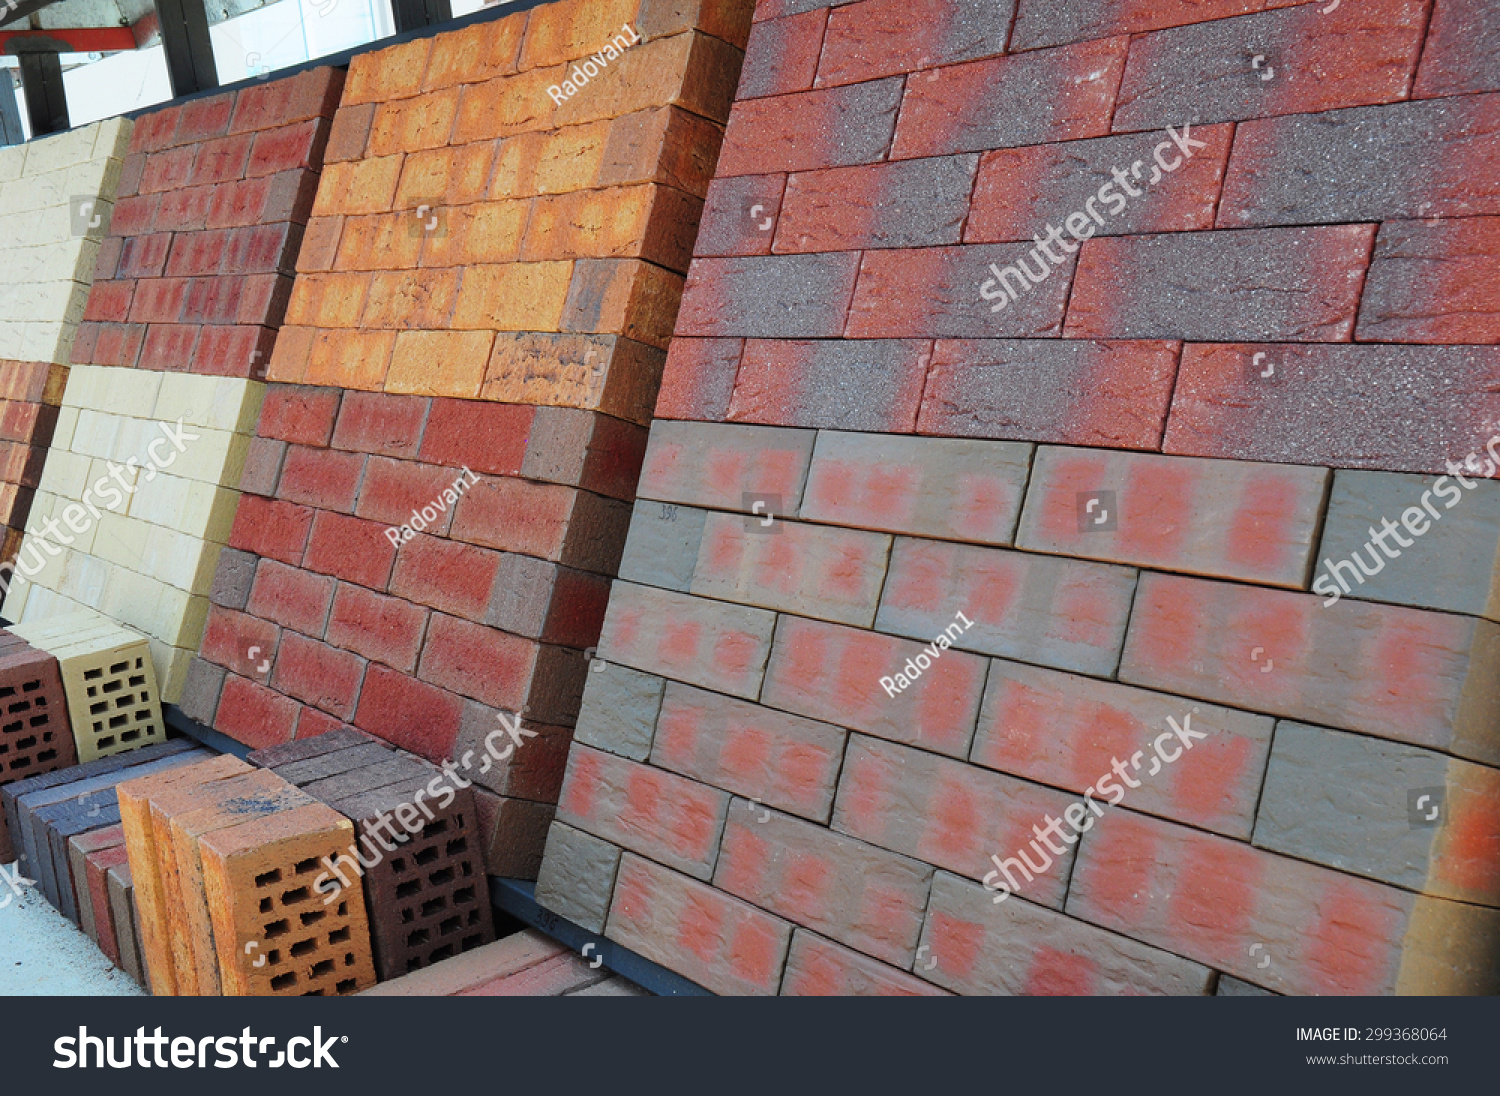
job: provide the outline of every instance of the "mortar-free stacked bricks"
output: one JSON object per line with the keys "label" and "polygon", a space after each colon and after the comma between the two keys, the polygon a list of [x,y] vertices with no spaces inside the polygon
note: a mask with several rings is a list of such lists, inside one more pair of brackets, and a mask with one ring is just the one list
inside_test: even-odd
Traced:
{"label": "mortar-free stacked bricks", "polygon": [[[111,119],[64,133],[0,149],[0,565],[12,562],[20,545],[58,415],[72,344],[84,307],[99,247],[109,220],[132,123],[128,119]],[[13,583],[9,568],[2,569],[7,585]]]}
{"label": "mortar-free stacked bricks", "polygon": [[[749,4],[568,1],[355,57],[329,141],[326,168],[300,256],[287,319],[271,360],[269,388],[241,485],[244,494],[217,577],[204,639],[181,702],[187,713],[261,748],[352,725],[437,763],[452,758],[473,782],[489,873],[535,877],[587,671],[626,530],[649,414],[749,21]],[[546,93],[574,63],[603,48],[627,21],[642,38],[562,107]],[[466,764],[507,713],[519,713],[535,736],[483,772]]]}
{"label": "mortar-free stacked bricks", "polygon": [[358,886],[342,889],[328,903],[315,885],[325,859],[337,856],[355,837],[349,819],[273,773],[225,754],[204,762],[128,781],[119,788],[121,822],[136,889],[142,949],[155,995],[346,995],[374,985],[375,977],[364,895]]}
{"label": "mortar-free stacked bricks", "polygon": [[[1076,0],[802,3],[762,0],[669,357],[628,541],[583,709],[537,892],[540,903],[721,993],[1494,993],[1500,932],[1500,719],[1494,591],[1500,517],[1496,484],[1432,480],[1488,440],[1497,415],[1493,227],[1500,208],[1500,68],[1477,43],[1496,40],[1500,9],[1472,0],[1288,6],[1241,16],[1242,5],[1106,5]],[[1411,506],[1426,534],[1383,539],[1335,605],[1309,590],[1323,559],[1343,560]],[[1007,307],[993,306],[993,268],[1026,261],[1039,274]],[[1127,212],[1099,226],[1086,206],[1139,165]],[[1119,758],[1131,782],[1100,817],[1082,803]],[[1187,121],[1194,155],[1147,185],[1157,155],[1172,163]],[[1432,517],[1420,501],[1435,485],[1461,500]],[[1140,764],[1164,733],[1169,764]],[[1207,737],[1179,745],[1168,717]]]}
{"label": "mortar-free stacked bricks", "polygon": [[249,762],[269,769],[354,821],[356,841],[325,862],[313,888],[329,903],[362,880],[371,926],[378,974],[382,980],[399,977],[494,941],[494,927],[478,832],[474,794],[433,765],[357,731],[346,729],[250,753]]}
{"label": "mortar-free stacked bricks", "polygon": [[19,874],[32,881],[47,901],[81,928],[109,958],[143,986],[148,984],[141,964],[136,921],[133,880],[125,855],[117,794],[121,781],[168,771],[206,759],[211,755],[190,742],[174,740],[52,771],[0,786],[0,804],[13,845]]}
{"label": "mortar-free stacked bricks", "polygon": [[283,314],[343,74],[327,67],[156,111],[137,119],[120,176],[119,199],[97,259],[95,278],[72,351],[72,368],[21,556],[24,567],[40,569],[6,599],[5,615],[28,623],[86,605],[149,635],[165,701],[175,702],[202,632],[217,555],[230,531],[240,475],[261,399],[264,373]]}
{"label": "mortar-free stacked bricks", "polygon": [[[31,646],[10,631],[0,631],[0,787],[77,764],[77,755],[56,658]],[[16,857],[6,817],[0,813],[0,864],[12,862]]]}

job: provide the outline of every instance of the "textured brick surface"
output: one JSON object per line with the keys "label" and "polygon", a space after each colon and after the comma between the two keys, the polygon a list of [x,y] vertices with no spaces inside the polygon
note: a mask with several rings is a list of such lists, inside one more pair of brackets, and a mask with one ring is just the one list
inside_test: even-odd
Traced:
{"label": "textured brick surface", "polygon": [[780,992],[786,996],[942,996],[942,991],[933,985],[799,928],[794,933]]}
{"label": "textured brick surface", "polygon": [[1407,343],[1493,343],[1500,338],[1500,323],[1496,322],[1497,290],[1483,272],[1492,270],[1500,253],[1500,216],[1389,223],[1382,225],[1365,283],[1356,335],[1362,340]]}
{"label": "textured brick surface", "polygon": [[[1169,453],[1437,474],[1447,471],[1444,463],[1483,448],[1500,407],[1488,385],[1500,363],[1500,352],[1484,347],[1309,346],[1251,343],[1186,345],[1162,448]],[[1269,369],[1281,382],[1262,384],[1254,380]],[[1410,411],[1419,401],[1426,410],[1418,416]]]}
{"label": "textured brick surface", "polygon": [[[664,775],[687,781],[679,798],[728,796],[720,838],[691,849],[701,882],[660,851],[657,815],[635,835],[599,830],[594,869],[558,832],[552,896],[627,945],[718,993],[1211,994],[1489,992],[1488,958],[1500,931],[1487,861],[1495,808],[1493,521],[1484,465],[1497,416],[1492,295],[1496,100],[1490,14],[1467,0],[1310,4],[1286,0],[938,2],[762,0],[704,211],[614,589],[573,753],[632,772],[642,794]],[[1411,788],[1439,791],[1447,815],[1428,828],[1403,815]],[[1358,552],[1380,569],[1342,591],[1326,569]],[[1401,521],[1400,558],[1365,544],[1384,521]],[[868,899],[899,863],[924,881]],[[1024,857],[1029,875],[1006,899],[995,880]],[[557,293],[537,272],[537,301]],[[580,141],[572,165],[593,170]]]}
{"label": "textured brick surface", "polygon": [[1497,651],[1495,625],[1488,621],[1406,608],[1348,601],[1325,610],[1316,596],[1150,574],[1142,579],[1120,668],[1121,680],[1242,707],[1445,750],[1493,765],[1500,756],[1499,728],[1489,681]]}
{"label": "textured brick surface", "polygon": [[1173,393],[1179,350],[1177,342],[996,339],[979,341],[937,341],[917,426],[917,433],[1036,441],[1154,450],[1160,443]]}
{"label": "textured brick surface", "polygon": [[1068,308],[1067,336],[1087,338],[1165,338],[1329,342],[1348,341],[1352,333],[1365,260],[1375,236],[1370,226],[1352,225],[1333,228],[1268,229],[1234,233],[1228,238],[1209,233],[1097,239],[1082,245],[1076,281]]}
{"label": "textured brick surface", "polygon": [[[1163,816],[1245,840],[1250,835],[1271,742],[1272,718],[1209,705],[1192,704],[1181,698],[1010,661],[993,660],[969,758],[971,762],[1079,793],[1093,788],[1095,796],[1121,802],[1106,781],[1128,798],[1131,809]],[[1138,788],[1127,785],[1113,765],[1117,760],[1132,773]],[[1153,742],[1159,755],[1172,759],[1165,766],[1153,756]],[[1183,730],[1177,736],[1172,721]]]}
{"label": "textured brick surface", "polygon": [[1500,905],[1500,772],[1424,750],[1361,736],[1283,721],[1278,725],[1254,840],[1257,846],[1429,894],[1492,907]]}
{"label": "textured brick surface", "polygon": [[1205,966],[1022,901],[1006,901],[996,908],[987,889],[940,871],[934,880],[923,940],[935,965],[925,976],[957,992],[974,995],[1204,995],[1213,973]]}
{"label": "textured brick surface", "polygon": [[790,924],[753,906],[689,878],[627,853],[622,859],[605,934],[609,938],[717,992],[738,995],[775,995],[792,932]]}
{"label": "textured brick surface", "polygon": [[1115,667],[1136,582],[1136,573],[1129,568],[898,537],[876,624],[879,630],[928,640],[954,627],[956,647],[1009,657],[1022,657],[1060,668],[1106,675]]}
{"label": "textured brick surface", "polygon": [[774,811],[764,821],[749,801],[735,800],[730,809],[714,883],[718,888],[889,963],[905,967],[912,961],[931,877],[930,867]]}
{"label": "textured brick surface", "polygon": [[[847,752],[832,829],[978,880],[992,875],[990,855],[996,851],[1004,858],[1029,845],[1038,835],[1031,826],[1046,824],[1054,813],[1061,817],[1070,799],[1056,791],[907,748],[855,735]],[[1038,862],[1046,865],[1024,886],[1027,899],[1060,909],[1072,863],[1073,842],[1065,841],[1060,851],[1039,850]]]}
{"label": "textured brick surface", "polygon": [[1203,22],[1133,38],[1112,124],[1115,131],[1157,128],[1184,121],[1207,123],[1395,101],[1407,95],[1423,42],[1427,5],[1419,0],[1379,0],[1355,7],[1335,9],[1326,14],[1307,5]]}
{"label": "textured brick surface", "polygon": [[1101,820],[1083,846],[1070,890],[1067,912],[1105,928],[1204,963],[1267,989],[1297,994],[1490,993],[1495,979],[1484,955],[1500,929],[1500,919],[1493,910],[1430,899],[1166,823],[1117,812]]}
{"label": "textured brick surface", "polygon": [[590,834],[559,822],[554,822],[549,830],[543,868],[537,882],[536,897],[539,904],[594,933],[603,933],[611,894],[621,857],[620,848]]}
{"label": "textured brick surface", "polygon": [[1218,227],[1245,227],[1276,224],[1310,224],[1484,214],[1500,212],[1500,197],[1494,182],[1500,151],[1500,96],[1485,95],[1469,98],[1347,109],[1240,123],[1217,217]]}
{"label": "textured brick surface", "polygon": [[[1317,556],[1318,592],[1344,594],[1338,583],[1340,575],[1353,597],[1462,613],[1500,619],[1500,603],[1496,600],[1494,562],[1500,549],[1500,491],[1494,484],[1467,476],[1460,480],[1344,470],[1336,473]],[[1396,555],[1392,559],[1371,545],[1377,534]],[[1338,567],[1338,563],[1356,556],[1366,567]],[[1396,526],[1396,534],[1384,532],[1387,521]]]}
{"label": "textured brick surface", "polygon": [[[1329,477],[1327,471],[1242,462],[1206,461],[1132,454],[1106,454],[1042,446],[1038,449],[1016,544],[1025,549],[1299,588],[1307,581],[1318,520]],[[1103,491],[1111,493],[1115,510],[1098,529],[1090,527],[1102,517],[1098,507],[1092,515],[1079,515],[1079,500]]]}

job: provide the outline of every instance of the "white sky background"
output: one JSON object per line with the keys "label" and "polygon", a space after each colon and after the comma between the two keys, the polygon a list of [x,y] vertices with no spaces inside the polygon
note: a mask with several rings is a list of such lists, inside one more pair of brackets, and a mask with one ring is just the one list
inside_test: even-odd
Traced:
{"label": "white sky background", "polygon": [[[219,84],[228,84],[393,35],[394,25],[389,0],[283,0],[210,27]],[[162,46],[112,54],[90,64],[86,54],[62,54],[70,123],[76,127],[171,99],[171,92]],[[458,17],[482,9],[484,0],[451,0],[453,16]],[[30,137],[22,91],[15,89],[24,129]]]}

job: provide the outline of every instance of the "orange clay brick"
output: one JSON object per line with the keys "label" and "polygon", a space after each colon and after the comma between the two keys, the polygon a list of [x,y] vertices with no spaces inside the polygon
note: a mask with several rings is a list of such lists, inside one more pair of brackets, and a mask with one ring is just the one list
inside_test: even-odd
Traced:
{"label": "orange clay brick", "polygon": [[283,326],[278,333],[267,373],[267,380],[288,383],[303,383],[306,378],[309,358],[316,332],[314,328],[303,326]]}
{"label": "orange clay brick", "polygon": [[[368,921],[362,888],[347,886],[333,895],[318,892],[317,880],[327,876],[321,861],[345,853],[354,840],[353,823],[323,804],[313,804],[212,833],[199,840],[203,871],[225,996],[348,995],[374,985],[375,977]],[[253,964],[262,955],[266,961],[259,968]]]}
{"label": "orange clay brick", "polygon": [[532,11],[518,67],[523,70],[554,65],[583,58],[603,49],[614,37],[623,35],[627,43],[633,39],[624,30],[624,23],[634,23],[643,0],[564,0],[540,6]]}
{"label": "orange clay brick", "polygon": [[413,97],[421,91],[433,40],[429,38],[421,38],[386,49],[362,54],[351,59],[340,107],[372,102],[381,103],[396,99]]}
{"label": "orange clay brick", "polygon": [[456,329],[486,329],[490,331],[556,331],[560,327],[574,264],[565,261],[546,262],[472,266],[464,271],[457,304],[451,324]]}
{"label": "orange clay brick", "polygon": [[420,261],[421,267],[464,267],[501,262],[513,262],[520,256],[523,237],[526,230],[530,205],[528,201],[499,201],[470,204],[446,210],[445,232],[426,235]]}
{"label": "orange clay brick", "polygon": [[617,333],[664,350],[670,339],[681,300],[684,278],[654,265],[631,259],[597,259],[577,261],[562,325],[562,330]]}
{"label": "orange clay brick", "polygon": [[569,407],[596,410],[643,425],[649,424],[666,356],[659,350],[615,335],[558,334],[525,332],[497,334],[481,397],[505,403]]}
{"label": "orange clay brick", "polygon": [[298,251],[296,269],[300,272],[324,272],[333,269],[345,218],[341,216],[311,218],[305,230],[302,245]]}
{"label": "orange clay brick", "polygon": [[239,825],[250,819],[312,803],[312,798],[273,773],[260,769],[238,778],[221,781],[212,786],[211,800],[199,808],[175,812],[156,833],[159,843],[165,838],[176,863],[175,869],[185,920],[174,925],[174,937],[183,937],[189,942],[189,953],[196,969],[198,995],[220,996],[221,983],[211,921],[204,890],[198,839],[205,834]]}
{"label": "orange clay brick", "polygon": [[656,188],[651,185],[595,191],[581,191],[535,199],[522,250],[522,258],[529,261],[594,257],[643,257],[650,249],[647,230]]}
{"label": "orange clay brick", "polygon": [[383,103],[378,106],[372,123],[368,155],[375,156],[437,148],[446,145],[452,128],[460,93],[459,89],[455,87],[423,94],[415,98]]}
{"label": "orange clay brick", "polygon": [[486,195],[495,158],[496,142],[484,141],[458,147],[420,151],[406,156],[396,194],[395,207],[399,209],[413,209],[422,204],[462,205],[478,201]]}
{"label": "orange clay brick", "polygon": [[385,388],[387,392],[431,396],[476,398],[479,394],[493,338],[491,331],[403,331],[397,337]]}
{"label": "orange clay brick", "polygon": [[334,269],[340,271],[363,271],[409,269],[416,266],[426,234],[422,230],[422,223],[413,212],[390,212],[363,216],[349,216],[345,220]]}
{"label": "orange clay brick", "polygon": [[325,165],[312,213],[318,215],[385,212],[390,209],[399,177],[403,156],[396,155]]}
{"label": "orange clay brick", "polygon": [[551,131],[520,134],[500,141],[489,193],[492,198],[518,197],[539,194],[563,193],[595,186],[609,136],[610,123],[603,121]]}
{"label": "orange clay brick", "polygon": [[151,806],[154,798],[169,794],[175,786],[194,787],[206,781],[227,778],[250,771],[250,765],[230,755],[224,755],[207,761],[123,782],[117,787],[117,797],[134,883],[141,933],[139,942],[155,995],[178,995],[175,963],[172,957],[170,929]]}
{"label": "orange clay brick", "polygon": [[460,274],[459,270],[417,271],[389,271],[377,273],[374,277],[363,318],[364,328],[387,329],[431,329],[443,327],[453,310]]}
{"label": "orange clay brick", "polygon": [[476,24],[458,31],[437,35],[434,39],[423,88],[427,90],[483,81],[515,72],[529,13],[521,12],[496,21]]}
{"label": "orange clay brick", "polygon": [[316,333],[307,366],[305,383],[313,385],[328,385],[377,392],[384,385],[397,333],[389,331],[365,332],[339,331],[321,331]]}

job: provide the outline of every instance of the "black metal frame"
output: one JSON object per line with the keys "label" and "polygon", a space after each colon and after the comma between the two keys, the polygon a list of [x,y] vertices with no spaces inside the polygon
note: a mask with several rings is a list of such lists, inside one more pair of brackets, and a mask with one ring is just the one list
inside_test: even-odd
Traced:
{"label": "black metal frame", "polygon": [[160,28],[170,82],[175,98],[219,87],[204,0],[153,0]]}
{"label": "black metal frame", "polygon": [[397,33],[419,30],[426,27],[439,25],[448,22],[452,19],[450,0],[391,0],[392,12]]}

